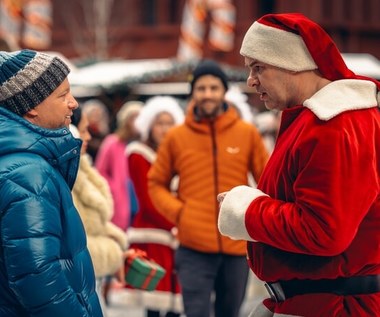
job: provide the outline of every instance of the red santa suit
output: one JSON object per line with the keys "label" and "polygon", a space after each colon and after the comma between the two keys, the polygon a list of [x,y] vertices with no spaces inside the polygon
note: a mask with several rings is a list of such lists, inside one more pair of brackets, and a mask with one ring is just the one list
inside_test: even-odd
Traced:
{"label": "red santa suit", "polygon": [[166,270],[166,274],[159,282],[155,291],[151,292],[140,291],[141,298],[143,306],[152,310],[159,310],[176,312],[180,313],[182,310],[182,300],[176,274],[174,272],[174,251],[178,243],[172,233],[173,225],[164,218],[154,207],[148,194],[147,185],[147,174],[152,163],[156,156],[156,152],[144,143],[137,141],[130,143],[127,147],[127,152],[131,178],[135,187],[137,198],[138,196],[139,209],[130,228],[128,230],[128,238],[132,248],[137,248],[146,252],[149,257],[153,259]]}
{"label": "red santa suit", "polygon": [[[332,279],[332,288],[337,287],[340,277],[366,277],[380,274],[380,112],[378,106],[378,83],[356,76],[345,67],[339,66],[339,76],[331,70],[323,71],[325,65],[308,46],[321,74],[333,81],[304,102],[283,111],[277,143],[256,189],[243,186],[234,187],[225,197],[220,208],[219,228],[223,234],[248,241],[248,260],[251,268],[260,279],[267,282],[302,281],[305,290],[309,288],[308,280]],[[277,302],[274,298],[265,300],[251,316],[298,316],[311,317],[380,316],[380,292],[375,290],[362,294],[358,285],[357,294],[343,295],[320,291],[303,294],[294,294]],[[285,20],[297,20],[299,16],[285,15]],[[303,32],[298,30],[303,37]]]}

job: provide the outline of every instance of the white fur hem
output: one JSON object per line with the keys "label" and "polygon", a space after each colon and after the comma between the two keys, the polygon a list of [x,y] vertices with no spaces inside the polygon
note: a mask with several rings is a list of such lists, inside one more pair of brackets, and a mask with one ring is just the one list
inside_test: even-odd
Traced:
{"label": "white fur hem", "polygon": [[235,240],[241,240],[254,241],[250,235],[249,235],[245,225],[245,217],[246,211],[252,201],[258,197],[266,195],[260,190],[247,186],[238,186],[229,191],[224,198],[221,204],[218,221],[218,227],[221,234],[229,237]]}
{"label": "white fur hem", "polygon": [[138,228],[130,227],[127,231],[128,242],[131,244],[134,243],[152,243],[161,244],[169,247],[175,250],[178,246],[178,240],[169,232],[165,230],[160,229],[146,228]]}
{"label": "white fur hem", "polygon": [[143,307],[147,309],[169,311],[176,313],[183,314],[183,309],[182,298],[181,294],[175,294],[168,292],[155,290],[154,292],[141,290],[137,289],[117,289],[112,291],[112,303],[118,305],[125,305],[128,307]]}

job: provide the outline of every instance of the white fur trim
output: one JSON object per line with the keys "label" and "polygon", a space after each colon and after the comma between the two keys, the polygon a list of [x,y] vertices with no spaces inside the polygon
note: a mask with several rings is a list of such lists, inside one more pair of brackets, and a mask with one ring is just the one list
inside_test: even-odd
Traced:
{"label": "white fur trim", "polygon": [[267,64],[288,70],[297,72],[316,69],[318,68],[306,46],[301,36],[284,30],[262,24],[256,21],[251,26],[246,33],[243,40],[240,52],[241,55],[254,59]]}
{"label": "white fur trim", "polygon": [[[155,161],[156,157],[156,152],[151,148],[145,144],[139,141],[134,141],[132,142],[126,146],[126,148],[125,152],[127,156],[135,153],[136,154],[142,155],[146,160],[152,164]],[[171,181],[170,188],[172,192],[173,192],[177,191],[179,184],[179,179],[178,175],[175,175],[172,179]]]}
{"label": "white fur trim", "polygon": [[235,240],[240,240],[255,241],[249,235],[245,225],[245,216],[247,209],[253,200],[261,196],[268,196],[259,190],[248,186],[237,186],[228,192],[224,198],[221,204],[218,221],[218,227],[221,234],[229,237]]}
{"label": "white fur trim", "polygon": [[140,132],[142,141],[148,140],[149,132],[156,117],[161,113],[165,112],[171,114],[173,118],[176,125],[181,124],[184,120],[184,112],[176,99],[170,96],[156,96],[147,100],[134,122],[136,129]]}
{"label": "white fur trim", "polygon": [[152,292],[144,292],[143,297],[143,304],[146,308],[151,309],[155,309],[159,310],[170,311],[178,313],[183,313],[182,296],[179,294],[172,295],[166,292],[158,291]]}
{"label": "white fur trim", "polygon": [[76,126],[72,124],[69,124],[69,129],[74,138],[80,139],[80,134]]}
{"label": "white fur trim", "polygon": [[340,114],[346,111],[372,108],[378,106],[377,95],[377,88],[374,82],[363,80],[345,79],[343,80],[333,81],[320,90],[309,99],[304,101],[303,105],[311,110],[319,119],[327,121]]}
{"label": "white fur trim", "polygon": [[168,292],[155,290],[154,292],[135,289],[126,289],[121,289],[111,290],[112,294],[112,303],[118,305],[125,305],[128,307],[136,307],[141,308],[141,307],[164,311],[172,311],[181,314],[183,313],[182,294],[175,294]]}
{"label": "white fur trim", "polygon": [[127,231],[128,242],[131,244],[134,243],[152,243],[161,244],[169,247],[175,250],[178,246],[178,240],[169,232],[165,230],[160,229],[146,228],[138,228],[130,227]]}
{"label": "white fur trim", "polygon": [[151,148],[145,144],[139,141],[133,141],[126,146],[125,154],[128,156],[132,154],[139,154],[143,156],[148,162],[153,163],[156,158],[156,152]]}

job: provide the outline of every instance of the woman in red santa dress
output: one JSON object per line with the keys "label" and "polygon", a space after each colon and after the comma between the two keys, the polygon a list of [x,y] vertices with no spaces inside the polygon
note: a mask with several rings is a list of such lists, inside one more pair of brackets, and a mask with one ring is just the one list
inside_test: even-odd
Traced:
{"label": "woman in red santa dress", "polygon": [[[177,245],[174,226],[156,211],[148,195],[147,184],[147,173],[156,156],[156,150],[170,128],[183,122],[184,114],[178,103],[173,97],[165,96],[155,96],[147,101],[135,121],[135,125],[141,136],[141,140],[130,143],[126,149],[131,178],[134,184],[139,205],[139,209],[128,232],[129,241],[132,248],[137,248],[146,252],[148,257],[152,259],[164,268],[166,272],[164,276],[159,282],[154,292],[138,290],[133,290],[135,299],[146,308],[146,317],[159,317],[162,312],[165,317],[178,317],[183,311],[180,289],[174,269],[174,250]],[[175,189],[173,184],[173,193]]]}

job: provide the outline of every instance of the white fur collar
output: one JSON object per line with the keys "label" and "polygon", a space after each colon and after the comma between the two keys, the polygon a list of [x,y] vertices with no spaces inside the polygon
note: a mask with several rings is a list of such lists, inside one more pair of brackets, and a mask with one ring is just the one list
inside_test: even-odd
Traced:
{"label": "white fur collar", "polygon": [[320,90],[309,99],[304,101],[303,105],[308,108],[321,120],[327,121],[344,112],[350,110],[366,109],[378,106],[377,95],[377,88],[374,82],[365,80],[345,79],[332,82]]}
{"label": "white fur collar", "polygon": [[[91,164],[88,154],[83,154],[80,159],[80,165],[75,183],[72,192],[76,199],[81,202],[82,206],[100,214],[104,222],[105,221],[110,220],[113,215],[113,201],[111,192],[107,182]],[[85,211],[79,210],[80,213]]]}
{"label": "white fur collar", "polygon": [[133,154],[133,153],[142,155],[148,162],[153,163],[156,158],[156,152],[151,148],[145,144],[139,141],[135,141],[133,142],[132,142],[126,146],[126,154],[127,156]]}

